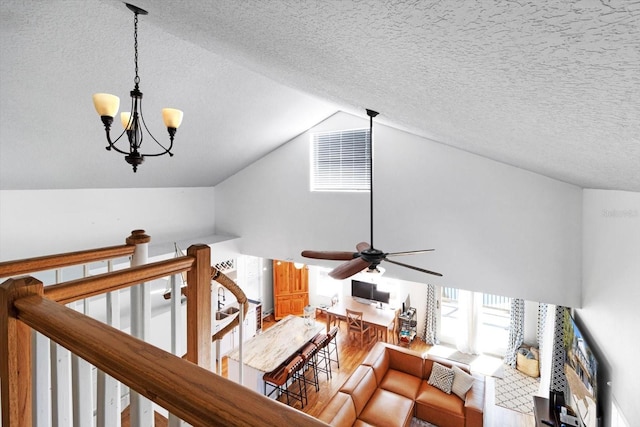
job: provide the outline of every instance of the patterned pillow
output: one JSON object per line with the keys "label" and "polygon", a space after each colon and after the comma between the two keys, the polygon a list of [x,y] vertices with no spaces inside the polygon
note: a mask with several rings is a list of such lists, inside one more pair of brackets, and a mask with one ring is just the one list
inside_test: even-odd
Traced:
{"label": "patterned pillow", "polygon": [[428,384],[433,386],[448,394],[451,394],[454,377],[454,373],[453,369],[448,368],[436,362],[433,362],[432,368],[430,376],[428,380]]}
{"label": "patterned pillow", "polygon": [[453,365],[454,377],[452,387],[451,389],[453,393],[457,395],[460,399],[465,400],[466,393],[472,386],[474,381],[474,377],[470,375],[458,367]]}

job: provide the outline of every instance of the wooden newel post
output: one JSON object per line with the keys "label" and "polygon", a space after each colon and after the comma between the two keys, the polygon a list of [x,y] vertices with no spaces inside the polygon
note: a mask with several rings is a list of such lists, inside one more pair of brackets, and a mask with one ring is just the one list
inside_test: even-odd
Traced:
{"label": "wooden newel post", "polygon": [[30,427],[32,423],[32,365],[31,328],[17,319],[17,314],[13,302],[23,297],[36,294],[41,296],[44,294],[42,282],[32,277],[11,278],[0,285],[0,367],[2,410],[2,426],[11,427]]}
{"label": "wooden newel post", "polygon": [[199,244],[190,246],[187,251],[187,255],[195,258],[195,263],[192,269],[187,272],[187,350],[186,359],[206,369],[211,370],[211,271],[211,251],[208,245]]}

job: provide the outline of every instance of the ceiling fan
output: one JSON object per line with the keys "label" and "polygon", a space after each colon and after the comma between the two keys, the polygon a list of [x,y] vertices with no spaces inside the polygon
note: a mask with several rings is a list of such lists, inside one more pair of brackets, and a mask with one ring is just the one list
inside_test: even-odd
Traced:
{"label": "ceiling fan", "polygon": [[302,251],[301,255],[307,258],[331,260],[339,260],[346,261],[332,270],[329,274],[330,277],[340,280],[350,277],[366,268],[371,272],[378,272],[377,266],[383,261],[429,274],[438,276],[442,276],[442,274],[389,259],[389,257],[417,254],[433,251],[435,249],[430,249],[387,253],[373,247],[373,183],[373,119],[380,113],[367,109],[366,111],[370,122],[369,145],[370,187],[370,243],[361,242],[356,245],[357,252],[339,251],[322,251],[306,250]]}

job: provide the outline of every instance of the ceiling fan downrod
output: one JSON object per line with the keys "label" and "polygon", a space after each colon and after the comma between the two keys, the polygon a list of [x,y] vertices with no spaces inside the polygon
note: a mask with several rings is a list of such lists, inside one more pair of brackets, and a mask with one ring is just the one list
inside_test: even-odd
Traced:
{"label": "ceiling fan downrod", "polygon": [[377,116],[379,113],[370,109],[366,109],[367,114],[370,119],[369,148],[369,156],[370,182],[370,246],[370,250],[374,250],[373,229],[373,198],[374,192],[373,175],[374,177],[373,168],[373,118]]}

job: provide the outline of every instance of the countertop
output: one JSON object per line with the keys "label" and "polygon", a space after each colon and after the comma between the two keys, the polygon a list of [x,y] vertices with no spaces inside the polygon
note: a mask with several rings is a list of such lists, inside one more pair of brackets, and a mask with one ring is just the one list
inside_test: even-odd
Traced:
{"label": "countertop", "polygon": [[[324,329],[324,325],[314,321],[313,325],[309,326],[305,325],[303,318],[291,315],[284,318],[268,329],[264,332],[244,342],[243,347],[243,364],[263,372],[269,372],[273,370],[286,360],[312,338]],[[231,359],[239,362],[239,349],[235,349],[227,356]]]}

